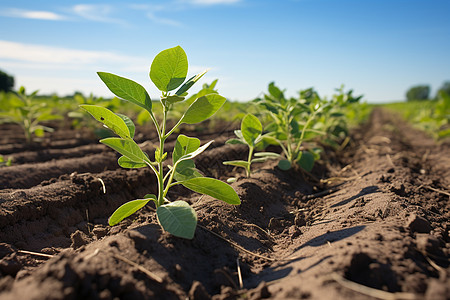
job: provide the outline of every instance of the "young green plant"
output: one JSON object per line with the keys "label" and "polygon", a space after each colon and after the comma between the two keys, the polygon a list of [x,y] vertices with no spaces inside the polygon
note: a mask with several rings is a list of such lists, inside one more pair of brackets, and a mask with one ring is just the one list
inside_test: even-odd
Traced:
{"label": "young green plant", "polygon": [[53,129],[47,126],[42,125],[41,122],[62,119],[62,117],[52,113],[52,108],[48,107],[47,103],[36,101],[35,97],[39,91],[35,91],[28,95],[27,96],[25,87],[21,86],[16,94],[6,94],[2,100],[2,107],[0,110],[0,123],[16,123],[22,127],[26,141],[29,144],[33,142],[33,134],[37,137],[42,137],[45,131],[52,133]]}
{"label": "young green plant", "polygon": [[[235,130],[235,134],[237,138],[230,139],[225,143],[230,144],[243,144],[248,146],[249,152],[247,161],[240,160],[228,161],[222,163],[225,165],[230,165],[244,168],[246,171],[246,176],[250,178],[251,172],[251,164],[258,162],[263,162],[271,158],[276,158],[280,155],[276,153],[266,152],[260,152],[254,154],[257,158],[253,158],[253,154],[255,149],[261,143],[263,139],[262,130],[263,128],[261,123],[257,117],[251,114],[246,114],[242,120],[240,130]],[[234,181],[236,178],[230,178],[230,181]]]}
{"label": "young green plant", "polygon": [[133,200],[122,205],[109,217],[109,225],[114,226],[146,205],[150,201],[155,202],[157,218],[162,228],[175,236],[189,239],[193,238],[197,222],[197,216],[194,210],[187,202],[179,200],[172,202],[167,198],[168,191],[172,187],[180,184],[189,189],[202,194],[206,194],[230,204],[237,205],[241,203],[237,194],[231,186],[217,179],[203,177],[195,167],[193,158],[202,153],[213,141],[207,143],[201,146],[200,140],[194,137],[179,135],[172,153],[172,165],[164,164],[169,154],[164,148],[166,139],[182,124],[195,124],[207,119],[213,115],[224,103],[226,99],[218,94],[208,94],[195,99],[178,121],[171,129],[167,128],[167,115],[176,103],[184,101],[188,91],[206,72],[194,76],[185,82],[188,70],[188,62],[186,54],[181,47],[177,46],[160,52],[153,60],[150,70],[150,79],[161,92],[160,103],[162,107],[162,114],[159,122],[153,112],[151,98],[145,89],[139,84],[131,80],[110,73],[98,72],[99,77],[114,94],[120,98],[132,102],[148,112],[156,128],[159,140],[159,144],[152,159],[141,149],[133,139],[135,131],[135,127],[131,119],[123,115],[115,113],[101,106],[89,105],[80,105],[95,118],[120,136],[99,140],[123,155],[117,160],[120,166],[126,168],[136,168],[149,167],[157,177],[158,194],[148,194],[142,199]]}
{"label": "young green plant", "polygon": [[315,154],[304,150],[302,146],[303,142],[316,136],[324,133],[313,128],[314,122],[323,109],[321,101],[317,101],[316,97],[312,97],[312,101],[307,101],[301,98],[294,98],[286,99],[284,95],[284,91],[280,90],[273,82],[268,86],[269,93],[260,98],[253,100],[263,108],[270,122],[266,128],[269,132],[265,138],[265,140],[273,144],[280,146],[284,154],[285,158],[280,160],[278,165],[280,169],[287,170],[294,166],[298,166],[307,171],[311,171],[315,160]]}

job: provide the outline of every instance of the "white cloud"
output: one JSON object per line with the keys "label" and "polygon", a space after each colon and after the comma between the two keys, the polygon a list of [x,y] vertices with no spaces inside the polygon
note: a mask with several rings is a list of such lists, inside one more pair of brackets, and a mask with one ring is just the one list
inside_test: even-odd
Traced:
{"label": "white cloud", "polygon": [[29,19],[47,20],[54,21],[64,20],[67,19],[65,16],[52,12],[46,11],[36,11],[19,9],[13,8],[9,8],[11,9],[5,9],[0,12],[0,15],[8,17],[22,18]]}
{"label": "white cloud", "polygon": [[182,27],[183,25],[182,23],[171,19],[166,18],[162,18],[157,16],[152,12],[148,12],[147,15],[148,19],[149,19],[154,22],[159,24],[172,26],[177,27]]}
{"label": "white cloud", "polygon": [[[23,85],[30,90],[39,90],[43,93],[56,93],[60,95],[70,94],[77,90],[87,94],[92,92],[100,96],[111,96],[111,94],[96,76],[97,71],[111,72],[134,80],[144,85],[153,97],[161,93],[149,82],[148,74],[152,57],[131,56],[105,51],[92,51],[13,42],[0,40],[0,66],[16,78],[16,87]],[[188,77],[201,72],[207,68],[200,66],[190,65]],[[200,87],[202,83],[196,85]]]}
{"label": "white cloud", "polygon": [[110,23],[114,23],[122,25],[127,25],[127,23],[123,20],[110,17],[113,11],[113,7],[111,5],[93,4],[78,4],[71,8],[72,13],[76,14],[76,15],[88,20],[99,22]]}
{"label": "white cloud", "polygon": [[241,0],[185,0],[185,2],[196,5],[211,5],[228,4],[233,4],[243,1]]}
{"label": "white cloud", "polygon": [[0,59],[8,59],[45,64],[68,64],[72,65],[87,64],[103,61],[115,61],[122,62],[131,60],[135,60],[135,58],[116,54],[104,51],[93,51],[79,50],[56,47],[45,46],[41,45],[27,44],[0,40]]}

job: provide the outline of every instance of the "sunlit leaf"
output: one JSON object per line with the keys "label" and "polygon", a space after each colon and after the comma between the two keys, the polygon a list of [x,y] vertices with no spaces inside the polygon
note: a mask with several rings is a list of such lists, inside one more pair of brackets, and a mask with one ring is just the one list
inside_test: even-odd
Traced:
{"label": "sunlit leaf", "polygon": [[184,81],[186,77],[188,69],[188,63],[187,56],[185,52],[179,45],[175,47],[164,50],[157,55],[154,59],[151,65],[150,72],[150,77],[152,81],[160,91],[168,92],[180,86]]}
{"label": "sunlit leaf", "polygon": [[197,223],[197,216],[193,208],[191,208],[187,202],[183,201],[175,201],[168,204],[163,205],[157,208],[157,214],[158,220],[163,229],[175,236],[184,238],[188,239],[192,239],[194,236]]}
{"label": "sunlit leaf", "polygon": [[184,181],[180,183],[187,188],[199,193],[204,194],[211,196],[216,199],[221,200],[227,203],[235,205],[239,205],[241,202],[237,194],[232,187],[225,183],[219,180],[211,178],[203,177],[195,178]]}

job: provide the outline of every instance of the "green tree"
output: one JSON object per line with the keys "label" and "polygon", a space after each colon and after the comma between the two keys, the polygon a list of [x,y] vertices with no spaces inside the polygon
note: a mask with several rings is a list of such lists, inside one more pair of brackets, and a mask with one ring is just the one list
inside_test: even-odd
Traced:
{"label": "green tree", "polygon": [[447,82],[444,82],[437,92],[436,97],[437,100],[439,98],[439,94],[442,92],[443,92],[448,95],[450,95],[450,81],[445,81]]}
{"label": "green tree", "polygon": [[410,88],[406,93],[407,101],[420,100],[429,100],[430,88],[428,85],[418,85]]}
{"label": "green tree", "polygon": [[11,91],[14,85],[14,77],[11,76],[4,72],[0,70],[0,91],[4,91],[7,92]]}

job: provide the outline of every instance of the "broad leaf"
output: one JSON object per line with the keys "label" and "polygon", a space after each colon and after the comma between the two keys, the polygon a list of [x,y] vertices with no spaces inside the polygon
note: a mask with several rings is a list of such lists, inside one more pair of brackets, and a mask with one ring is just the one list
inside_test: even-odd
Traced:
{"label": "broad leaf", "polygon": [[189,159],[190,160],[185,160],[178,163],[175,170],[174,176],[175,180],[181,182],[192,178],[203,177],[203,175],[195,168],[195,164],[193,160]]}
{"label": "broad leaf", "polygon": [[117,96],[123,99],[131,102],[149,111],[152,109],[152,104],[151,99],[144,87],[137,83],[129,79],[115,75],[110,73],[102,72],[98,72],[98,74],[101,79],[112,92]]}
{"label": "broad leaf", "polygon": [[258,118],[251,114],[247,114],[243,119],[241,125],[241,130],[243,137],[247,143],[251,146],[253,146],[256,144],[255,142],[258,137],[262,134],[262,125]]}
{"label": "broad leaf", "polygon": [[275,99],[280,100],[283,98],[284,98],[283,92],[277,87],[276,87],[274,82],[271,82],[268,87],[268,90],[269,92]]}
{"label": "broad leaf", "polygon": [[125,156],[121,156],[118,160],[118,164],[123,168],[140,168],[145,167],[148,165],[145,163],[135,162]]}
{"label": "broad leaf", "polygon": [[143,163],[147,161],[148,163],[148,159],[145,154],[134,141],[129,139],[113,138],[107,138],[100,140],[100,142],[112,148],[132,161],[139,163]]}
{"label": "broad leaf", "polygon": [[125,123],[128,128],[130,135],[131,138],[134,138],[135,132],[135,126],[132,120],[127,116],[122,114],[116,113]]}
{"label": "broad leaf", "polygon": [[88,112],[97,120],[101,122],[113,131],[118,135],[123,138],[130,138],[131,136],[130,131],[127,125],[124,120],[113,112],[106,108],[100,106],[92,105],[81,105],[79,106]]}
{"label": "broad leaf", "polygon": [[227,184],[219,180],[211,178],[203,177],[195,178],[180,182],[185,187],[194,191],[202,194],[206,194],[212,197],[230,204],[237,205],[241,203],[239,197],[233,188]]}
{"label": "broad leaf", "polygon": [[291,167],[291,163],[287,160],[284,159],[279,161],[278,166],[280,169],[285,171],[290,169]]}
{"label": "broad leaf", "polygon": [[180,102],[185,100],[185,98],[184,96],[170,95],[169,96],[162,98],[163,103],[165,103],[171,105],[175,103]]}
{"label": "broad leaf", "polygon": [[301,167],[308,172],[309,172],[313,169],[314,163],[314,155],[311,153],[307,151],[303,151],[302,153],[301,151],[301,156],[297,163]]}
{"label": "broad leaf", "polygon": [[150,198],[146,199],[142,199],[134,200],[128,202],[122,205],[114,211],[114,212],[110,217],[108,222],[110,226],[113,226],[117,224],[127,217],[134,213],[146,205],[150,200],[155,200],[156,202],[156,197],[153,198],[155,199]]}
{"label": "broad leaf", "polygon": [[183,201],[175,201],[168,204],[163,205],[157,208],[156,212],[157,214],[158,220],[163,229],[175,236],[184,238],[189,239],[193,239],[197,223],[197,216],[193,208],[191,208],[187,202]]}
{"label": "broad leaf", "polygon": [[180,46],[176,46],[176,47],[164,50],[157,55],[154,59],[151,65],[150,73],[150,77],[152,81],[160,91],[168,92],[180,86],[184,81],[186,77],[188,69],[188,62],[186,54],[184,50]]}
{"label": "broad leaf", "polygon": [[215,112],[219,110],[222,105],[226,102],[226,98],[217,94],[208,94],[210,95],[203,96],[194,101],[187,110],[182,118],[182,123],[191,124],[198,123],[207,119],[212,116]]}
{"label": "broad leaf", "polygon": [[200,144],[200,140],[198,138],[194,138],[188,137],[184,135],[179,135],[177,138],[173,153],[173,163],[175,164],[179,159],[181,157],[187,154],[191,153],[195,151],[199,148]]}

